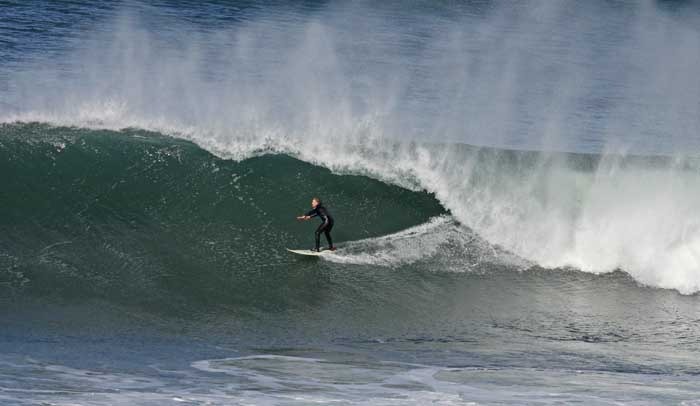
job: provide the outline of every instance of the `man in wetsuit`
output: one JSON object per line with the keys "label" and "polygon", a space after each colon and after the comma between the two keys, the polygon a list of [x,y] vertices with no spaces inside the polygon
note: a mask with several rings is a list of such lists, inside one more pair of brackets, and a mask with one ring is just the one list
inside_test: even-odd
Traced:
{"label": "man in wetsuit", "polygon": [[297,220],[305,220],[305,221],[318,216],[322,221],[322,222],[315,231],[315,251],[320,252],[320,237],[321,233],[324,233],[329,246],[329,250],[333,251],[335,250],[330,233],[334,224],[333,218],[328,211],[322,204],[321,200],[317,197],[314,197],[311,203],[312,209],[304,215],[297,217]]}

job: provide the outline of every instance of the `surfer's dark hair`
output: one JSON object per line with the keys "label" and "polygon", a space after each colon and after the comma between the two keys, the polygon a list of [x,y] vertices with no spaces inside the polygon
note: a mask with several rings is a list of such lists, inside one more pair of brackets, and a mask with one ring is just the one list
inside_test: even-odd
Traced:
{"label": "surfer's dark hair", "polygon": [[313,196],[312,201],[314,200],[317,201],[317,202],[320,206],[322,203],[321,199],[318,197],[314,197]]}

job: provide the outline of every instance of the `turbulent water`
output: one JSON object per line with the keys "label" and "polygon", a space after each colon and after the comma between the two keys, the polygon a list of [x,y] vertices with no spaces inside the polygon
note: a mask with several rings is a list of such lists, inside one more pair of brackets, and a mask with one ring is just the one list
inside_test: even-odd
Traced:
{"label": "turbulent water", "polygon": [[[699,404],[700,240],[700,6],[695,2],[380,2],[148,2],[0,2],[0,403],[10,405],[313,404]],[[337,219],[333,234],[340,250],[315,261],[292,256],[284,249],[311,247],[315,225],[294,221],[318,194]]]}

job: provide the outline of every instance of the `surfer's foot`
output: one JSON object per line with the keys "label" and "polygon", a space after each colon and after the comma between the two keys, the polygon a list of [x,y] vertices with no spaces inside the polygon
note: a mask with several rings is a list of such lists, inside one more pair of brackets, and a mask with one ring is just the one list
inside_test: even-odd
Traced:
{"label": "surfer's foot", "polygon": [[337,250],[336,249],[335,247],[329,247],[328,250],[333,251]]}

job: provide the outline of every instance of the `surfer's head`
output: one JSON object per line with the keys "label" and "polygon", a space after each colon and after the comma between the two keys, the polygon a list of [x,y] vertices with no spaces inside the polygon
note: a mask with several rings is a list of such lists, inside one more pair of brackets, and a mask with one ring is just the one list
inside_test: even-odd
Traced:
{"label": "surfer's head", "polygon": [[312,208],[316,208],[318,206],[322,204],[320,198],[316,197],[313,197],[311,203]]}

